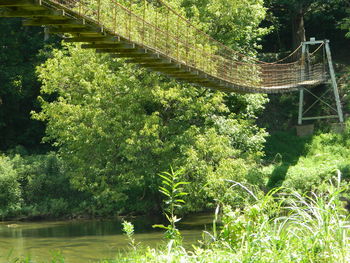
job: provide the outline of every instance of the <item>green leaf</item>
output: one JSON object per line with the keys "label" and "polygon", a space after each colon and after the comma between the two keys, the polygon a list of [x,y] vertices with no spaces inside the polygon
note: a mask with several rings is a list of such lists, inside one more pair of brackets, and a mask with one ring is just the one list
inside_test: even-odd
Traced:
{"label": "green leaf", "polygon": [[173,196],[176,197],[185,196],[189,194],[185,192],[181,192],[176,194]]}
{"label": "green leaf", "polygon": [[[172,183],[172,182],[170,174],[162,175],[164,174],[159,174],[159,176],[170,183]],[[169,176],[166,176],[167,175]]]}
{"label": "green leaf", "polygon": [[151,228],[159,228],[167,230],[170,229],[162,224],[156,224],[151,226],[153,227]]}

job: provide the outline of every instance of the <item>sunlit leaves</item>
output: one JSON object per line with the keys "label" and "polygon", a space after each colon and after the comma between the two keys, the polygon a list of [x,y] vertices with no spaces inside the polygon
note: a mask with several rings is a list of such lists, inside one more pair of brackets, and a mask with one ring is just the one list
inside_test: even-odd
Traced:
{"label": "sunlit leaves", "polygon": [[240,50],[246,52],[252,52],[259,38],[269,32],[269,29],[260,27],[259,26],[261,22],[265,17],[266,11],[262,0],[212,0],[210,1],[206,0],[183,0],[183,5],[189,10],[199,10],[187,12],[194,17],[199,16],[198,18],[201,22],[201,26],[205,29],[216,39],[221,41],[236,50]]}
{"label": "sunlit leaves", "polygon": [[[84,50],[75,45],[65,45],[64,49],[55,51],[53,57],[37,70],[43,83],[41,103],[43,110],[39,113],[34,114],[35,118],[47,122],[47,139],[60,148],[60,153],[67,163],[72,181],[77,188],[93,193],[100,206],[107,210],[122,211],[129,209],[136,211],[149,211],[156,208],[160,194],[157,190],[157,179],[156,174],[167,169],[171,163],[174,167],[183,167],[185,171],[182,180],[194,182],[185,186],[186,190],[194,193],[193,197],[194,203],[188,203],[187,209],[200,209],[208,205],[213,194],[210,187],[207,192],[198,190],[206,184],[210,174],[220,177],[216,172],[221,166],[234,161],[231,157],[254,159],[253,149],[260,149],[264,133],[253,134],[249,132],[240,143],[235,143],[235,136],[243,133],[247,127],[254,127],[254,120],[257,106],[248,109],[249,102],[242,104],[235,114],[230,115],[225,93],[208,91],[167,79],[159,75],[126,64],[121,60],[112,59],[107,56]],[[219,127],[216,123],[215,118],[232,119],[232,125]],[[240,116],[252,120],[243,125],[233,121]],[[256,142],[256,146],[251,146],[248,154],[240,156],[250,142]],[[46,94],[56,94],[57,98],[54,102],[46,99]],[[181,194],[175,200],[183,200]],[[229,132],[230,127],[234,127],[233,132]]]}

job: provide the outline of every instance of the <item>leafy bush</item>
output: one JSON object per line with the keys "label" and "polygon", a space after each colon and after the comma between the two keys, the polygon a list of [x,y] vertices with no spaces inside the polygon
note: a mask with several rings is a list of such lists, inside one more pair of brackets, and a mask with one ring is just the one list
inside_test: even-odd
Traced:
{"label": "leafy bush", "polygon": [[[86,207],[93,204],[92,200],[89,195],[80,192],[73,188],[67,175],[65,165],[56,153],[51,152],[44,155],[25,155],[21,156],[17,154],[11,157],[4,157],[0,156],[0,202],[1,216],[7,218],[15,216],[32,217],[57,217],[66,216],[75,213],[88,213]],[[17,150],[9,152],[19,152]]]}
{"label": "leafy bush", "polygon": [[3,216],[12,215],[16,211],[18,211],[21,206],[21,195],[20,186],[17,180],[17,173],[12,164],[9,158],[0,155],[0,217],[5,217]]}
{"label": "leafy bush", "polygon": [[70,183],[65,171],[64,165],[55,153],[52,152],[45,155],[41,155],[21,156],[17,155],[12,159],[15,168],[18,174],[19,181],[23,190],[23,196],[25,203],[39,203],[45,200],[63,197],[67,198],[71,195],[70,190]]}

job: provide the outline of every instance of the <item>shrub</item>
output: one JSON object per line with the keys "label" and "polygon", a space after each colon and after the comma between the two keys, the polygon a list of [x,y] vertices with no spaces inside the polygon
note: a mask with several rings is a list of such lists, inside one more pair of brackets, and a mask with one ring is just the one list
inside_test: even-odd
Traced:
{"label": "shrub", "polygon": [[4,218],[6,216],[12,214],[20,208],[21,204],[21,195],[20,186],[17,180],[17,174],[9,158],[0,155],[0,217]]}
{"label": "shrub", "polygon": [[[59,217],[69,215],[74,211],[76,213],[85,213],[87,205],[81,205],[87,203],[91,205],[91,201],[90,196],[80,192],[72,187],[63,162],[56,153],[52,152],[42,155],[25,155],[21,156],[18,154],[7,157],[0,157],[0,202],[1,216],[7,218],[19,215],[33,217]],[[12,213],[17,210],[16,214]]]}

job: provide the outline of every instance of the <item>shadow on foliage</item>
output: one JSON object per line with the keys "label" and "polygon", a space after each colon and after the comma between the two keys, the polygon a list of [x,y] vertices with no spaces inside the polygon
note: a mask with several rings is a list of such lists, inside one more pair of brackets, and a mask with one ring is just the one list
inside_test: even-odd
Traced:
{"label": "shadow on foliage", "polygon": [[295,135],[295,130],[285,132],[277,132],[270,135],[267,139],[265,149],[266,154],[265,161],[268,163],[276,164],[272,172],[268,181],[267,186],[270,189],[276,187],[281,186],[284,181],[288,171],[289,167],[293,166],[297,164],[300,157],[305,155],[307,153],[308,145],[312,141],[312,136],[299,137]]}

